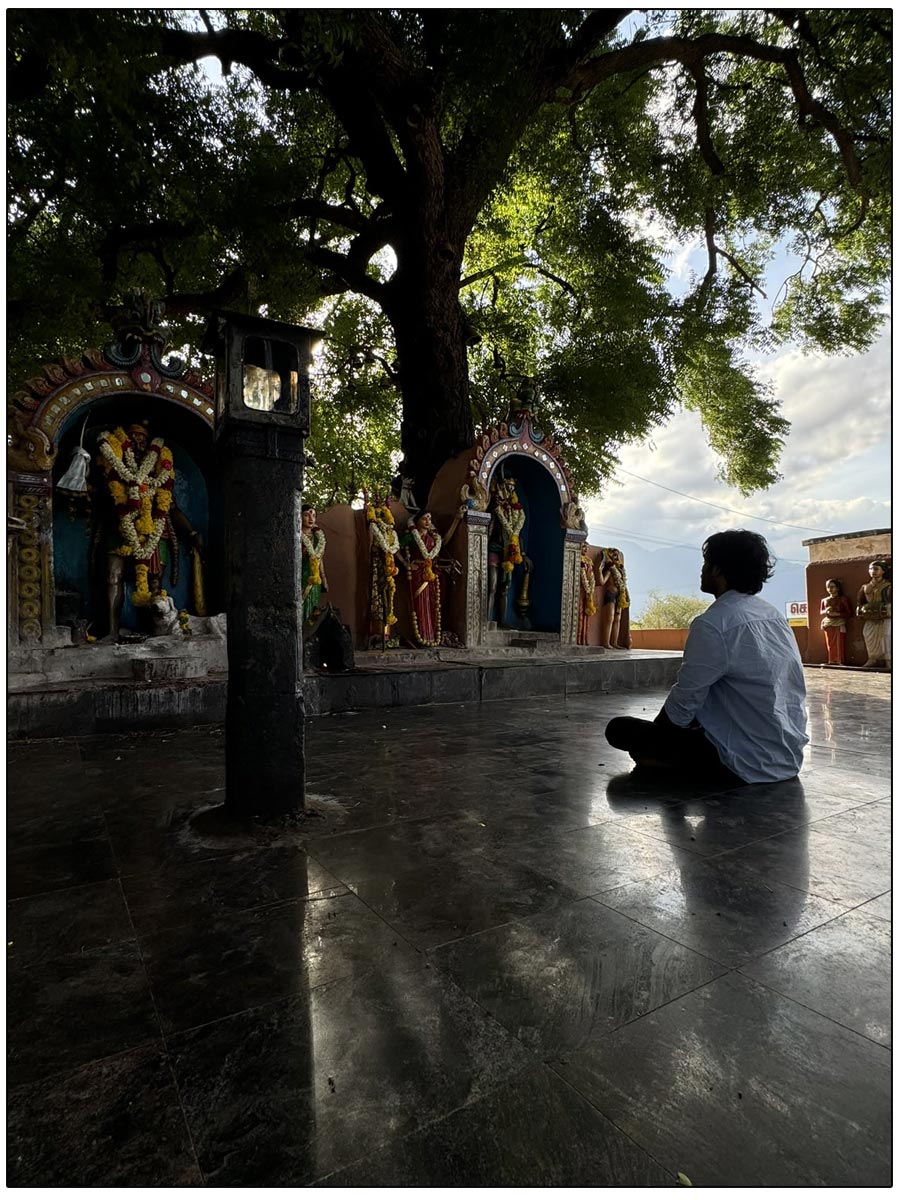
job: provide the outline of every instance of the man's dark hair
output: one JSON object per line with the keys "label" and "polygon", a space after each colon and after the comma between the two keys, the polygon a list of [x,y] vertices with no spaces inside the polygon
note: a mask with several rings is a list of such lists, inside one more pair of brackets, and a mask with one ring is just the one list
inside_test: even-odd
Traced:
{"label": "man's dark hair", "polygon": [[704,561],[711,566],[718,568],[727,581],[728,587],[746,594],[758,594],[765,582],[772,577],[775,561],[764,538],[759,533],[743,530],[731,530],[714,534],[704,542],[702,549]]}

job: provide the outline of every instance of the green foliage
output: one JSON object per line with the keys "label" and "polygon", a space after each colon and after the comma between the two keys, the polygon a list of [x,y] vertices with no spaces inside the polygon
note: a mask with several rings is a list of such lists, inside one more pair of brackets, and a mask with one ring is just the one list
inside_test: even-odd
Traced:
{"label": "green foliage", "polygon": [[645,609],[639,616],[631,621],[633,628],[650,629],[687,629],[694,618],[709,608],[710,601],[692,597],[662,592],[653,588],[649,593],[649,600]]}
{"label": "green foliage", "polygon": [[[590,494],[610,474],[622,444],[645,437],[682,405],[698,410],[726,481],[746,492],[774,483],[787,425],[749,362],[789,340],[826,353],[854,353],[869,347],[881,323],[890,264],[890,10],[649,10],[616,25],[604,10],[482,9],[34,10],[9,12],[9,303],[8,372],[13,391],[43,362],[105,340],[104,307],[138,285],[166,299],[172,343],[196,345],[205,310],[221,305],[324,326],[329,334],[315,394],[312,487],[317,503],[387,482],[398,461],[403,414],[433,394],[433,427],[447,426],[447,396],[466,410],[458,428],[503,419],[522,374],[540,381],[540,417],[564,445],[580,489]],[[482,340],[468,351],[469,381],[440,378],[464,360],[438,344],[431,378],[410,378],[395,362],[395,329],[431,299],[437,261],[460,263],[459,304]],[[669,276],[665,250],[674,244],[712,246],[708,267],[686,284]],[[591,70],[618,54],[652,54],[661,37],[693,47],[693,55],[624,59],[608,72]],[[762,297],[766,269],[787,248],[793,271],[776,296]],[[221,38],[222,81],[199,66],[202,40]],[[743,39],[730,49],[698,53],[709,37]],[[765,57],[791,48],[796,73]]]}

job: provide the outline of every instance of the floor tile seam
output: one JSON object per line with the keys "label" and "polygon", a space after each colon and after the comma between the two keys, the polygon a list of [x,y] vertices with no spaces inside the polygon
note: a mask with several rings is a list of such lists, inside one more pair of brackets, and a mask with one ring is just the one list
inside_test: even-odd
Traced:
{"label": "floor tile seam", "polygon": [[[300,896],[288,897],[261,903],[252,907],[228,909],[213,915],[213,919],[225,920],[251,913],[257,913],[271,908],[286,907],[297,902],[322,902],[332,899],[337,899],[352,893],[351,889],[342,883],[336,895],[326,895],[321,892]],[[152,938],[159,934],[171,933],[199,925],[206,914],[196,914],[197,919],[185,921],[176,925],[161,925],[146,929],[136,935],[138,942],[143,938]],[[333,891],[336,889],[324,889]]]}
{"label": "floor tile seam", "polygon": [[[892,1048],[827,1013],[823,1012],[812,1005],[776,988],[770,983],[748,974],[742,969],[750,963],[744,963],[734,969],[734,973],[739,974],[743,978],[765,989],[775,995],[805,1010],[854,1035],[862,1038],[892,1057]],[[784,947],[775,947],[778,951]],[[773,953],[776,951],[769,951],[765,954]]]}
{"label": "floor tile seam", "polygon": [[357,900],[375,919],[384,925],[412,952],[424,960],[424,951],[414,943],[371,905],[364,899],[351,887],[342,880],[327,867],[312,856],[309,856],[321,869],[338,878],[342,885],[347,887],[348,894],[353,895]]}
{"label": "floor tile seam", "polygon": [[677,1181],[677,1171],[663,1164],[653,1151],[643,1145],[611,1116],[607,1113],[589,1096],[585,1092],[558,1070],[553,1063],[547,1062],[546,1066],[565,1086],[573,1091],[586,1103],[661,1170],[667,1175]]}
{"label": "floor tile seam", "polygon": [[[169,1062],[169,1052],[166,1040],[165,1031],[153,985],[148,969],[143,947],[135,925],[130,905],[120,878],[118,882],[120,891],[134,935],[144,980],[150,997],[156,1022],[165,1051],[167,1062]],[[183,1117],[187,1125],[180,1093],[175,1087]],[[193,1152],[194,1148],[192,1133],[188,1125],[188,1132]],[[201,1170],[201,1178],[205,1177]]]}
{"label": "floor tile seam", "polygon": [[483,1093],[469,1098],[466,1102],[428,1120],[397,1137],[388,1138],[371,1149],[363,1156],[341,1165],[310,1182],[309,1186],[316,1186],[337,1173],[365,1163],[380,1152],[392,1146],[398,1146],[409,1139],[421,1135],[448,1120],[455,1115],[487,1099],[503,1088],[508,1087],[513,1080],[535,1069],[535,1063],[530,1063],[506,1078],[502,1080]]}
{"label": "floor tile seam", "polygon": [[164,1054],[167,1069],[172,1082],[190,1147],[192,1156],[199,1176],[204,1186],[208,1186],[208,1181],[202,1167],[196,1139],[186,1110],[183,1095],[175,1071],[168,1045],[164,1038]]}
{"label": "floor tile seam", "polygon": [[29,894],[15,897],[7,896],[7,905],[18,904],[45,897],[58,895],[78,889],[88,887],[100,886],[106,883],[120,881],[117,874],[104,879],[66,885],[60,888],[51,888],[43,892]]}
{"label": "floor tile seam", "polygon": [[393,826],[411,822],[438,822],[452,820],[455,814],[454,812],[446,812],[424,817],[420,816],[400,818],[395,821],[391,821],[381,825],[366,826],[354,829],[348,829],[340,830],[311,839],[309,846],[316,842],[330,841],[336,838],[343,838],[368,832],[374,829],[387,829]]}
{"label": "floor tile seam", "polygon": [[[307,996],[348,980],[363,979],[380,972],[378,966],[375,964],[365,969],[361,974],[348,967],[346,972],[330,976],[318,983],[285,993],[256,1004],[202,1021],[198,1024],[167,1031],[163,1029],[163,1038],[167,1053],[171,1054],[176,1048],[170,1045],[172,1041],[233,1019],[246,1016],[281,1005],[285,1005],[297,999]],[[412,948],[422,961],[424,967],[424,953],[416,948]],[[401,965],[401,972],[413,969],[411,963],[409,967]]]}
{"label": "floor tile seam", "polygon": [[[782,879],[776,879],[770,875],[765,875],[766,867],[755,867],[747,863],[739,863],[742,867],[762,879],[763,884],[771,891],[768,885],[767,879],[771,879],[780,886],[803,895],[826,903],[843,905],[847,906],[844,912],[876,897],[870,897],[863,901],[851,901],[842,897],[828,896],[812,891],[807,888],[800,888]],[[721,857],[738,853],[740,851],[727,851]],[[826,918],[830,921],[833,918]]]}
{"label": "floor tile seam", "polygon": [[[180,861],[159,863],[155,866],[148,869],[119,871],[117,877],[124,880],[130,880],[139,879],[144,876],[153,875],[158,876],[159,872],[169,867],[179,868],[189,866],[198,866],[221,860],[227,859],[232,855],[249,852],[247,851],[236,850],[210,854],[207,858],[194,858]],[[113,840],[110,839],[112,845],[114,857],[118,858]],[[255,852],[264,852],[265,847],[261,847]]]}
{"label": "floor tile seam", "polygon": [[139,1042],[119,1048],[111,1053],[61,1068],[14,1085],[9,1083],[10,1067],[7,1063],[7,1096],[10,1101],[16,1093],[22,1090],[50,1083],[57,1083],[74,1076],[84,1070],[91,1069],[103,1064],[130,1055],[147,1047],[157,1047],[161,1053],[166,1053],[162,1037],[151,1037]]}
{"label": "floor tile seam", "polygon": [[[591,900],[619,916],[624,917],[633,922],[657,937],[663,937],[684,949],[707,960],[718,967],[722,967],[724,973],[736,970],[735,965],[713,958],[707,953],[673,936],[669,933],[664,933],[629,913],[615,908],[603,901],[602,896],[610,894],[608,891],[603,893],[596,893],[585,898]],[[638,881],[643,883],[649,881]]]}

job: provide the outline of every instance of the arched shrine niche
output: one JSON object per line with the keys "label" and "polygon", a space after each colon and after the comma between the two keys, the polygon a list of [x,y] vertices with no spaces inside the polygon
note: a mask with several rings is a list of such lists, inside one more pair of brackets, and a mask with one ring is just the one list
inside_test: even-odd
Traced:
{"label": "arched shrine niche", "polygon": [[[572,645],[577,639],[579,556],[586,534],[571,475],[553,438],[543,430],[530,408],[522,406],[506,421],[482,434],[472,449],[447,463],[436,477],[427,505],[438,518],[445,518],[462,506],[463,518],[457,529],[452,552],[464,565],[464,576],[449,623],[467,645],[505,644],[518,633],[538,635]],[[504,574],[510,580],[504,590]]]}
{"label": "arched shrine niche", "polygon": [[[213,388],[174,358],[162,359],[163,339],[157,327],[160,307],[142,301],[130,311],[114,343],[44,367],[8,405],[8,487],[10,494],[9,631],[13,641],[50,648],[69,644],[118,632],[109,630],[111,571],[110,552],[122,544],[120,517],[110,482],[117,477],[99,466],[101,434],[122,430],[138,452],[142,428],[147,446],[158,436],[174,462],[170,520],[163,537],[164,576],[158,585],[172,597],[174,608],[196,618],[223,610],[223,535],[212,455]],[[159,616],[146,603],[135,605],[135,562],[119,557],[125,568],[118,628],[142,635],[159,632]]]}

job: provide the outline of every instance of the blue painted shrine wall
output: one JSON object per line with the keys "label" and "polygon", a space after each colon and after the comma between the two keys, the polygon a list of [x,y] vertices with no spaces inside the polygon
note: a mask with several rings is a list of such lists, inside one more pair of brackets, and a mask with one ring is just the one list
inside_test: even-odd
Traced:
{"label": "blue painted shrine wall", "polygon": [[[561,624],[561,603],[565,530],[560,527],[560,502],[557,484],[545,468],[527,455],[514,455],[504,458],[507,472],[515,478],[517,495],[525,513],[525,525],[520,540],[523,551],[534,563],[529,595],[530,603],[528,614],[532,630],[540,632],[559,632]],[[519,624],[513,603],[520,590],[525,567],[515,566],[507,601],[506,624],[515,627]]]}
{"label": "blue painted shrine wall", "polygon": [[[104,530],[99,537],[93,536],[97,521],[112,514],[107,499],[105,474],[96,466],[98,436],[101,431],[139,419],[130,406],[90,414],[83,447],[91,453],[90,484],[92,488],[90,510],[83,499],[72,500],[55,490],[55,484],[69,466],[73,450],[78,444],[85,412],[68,423],[59,440],[59,452],[54,466],[53,525],[54,580],[57,599],[57,620],[61,622],[74,616],[91,622],[91,632],[98,636],[106,632],[107,610],[106,572],[111,535]],[[176,475],[173,501],[204,540],[204,581],[208,612],[220,612],[218,566],[222,539],[221,516],[215,509],[212,513],[207,479],[197,460],[211,457],[212,435],[208,427],[190,428],[179,415],[157,410],[151,420],[151,436],[163,436],[172,453]],[[191,584],[191,557],[187,545],[178,541],[179,577],[175,587],[171,581],[171,565],[166,567],[162,587],[173,597],[177,608],[195,612]],[[134,586],[133,567],[126,559],[125,595],[120,626],[146,632],[147,613],[133,607],[130,596]]]}

